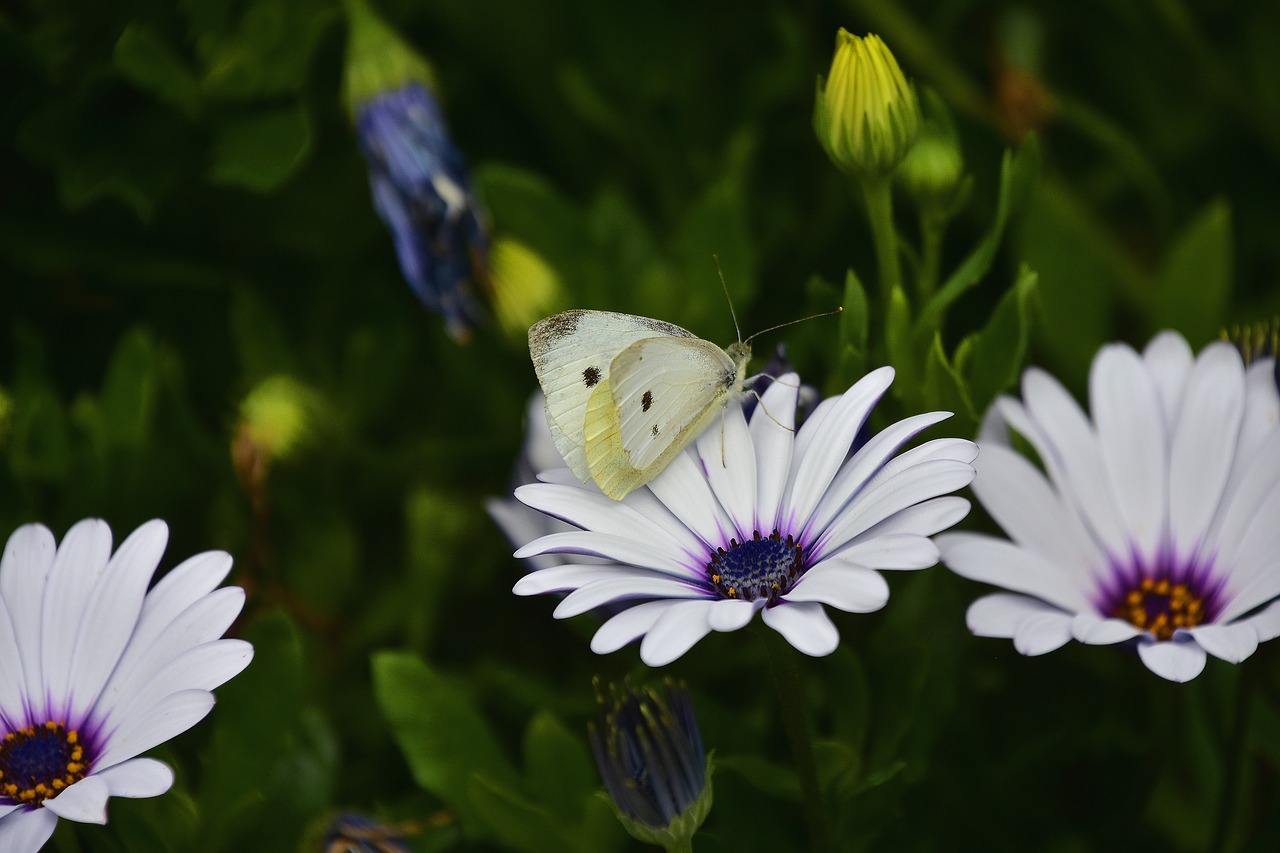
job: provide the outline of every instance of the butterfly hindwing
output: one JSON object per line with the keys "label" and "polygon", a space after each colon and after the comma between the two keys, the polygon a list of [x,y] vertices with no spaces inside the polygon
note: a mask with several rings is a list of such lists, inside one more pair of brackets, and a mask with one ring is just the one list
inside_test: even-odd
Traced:
{"label": "butterfly hindwing", "polygon": [[693,335],[678,326],[649,318],[610,312],[575,310],[560,313],[536,323],[529,331],[529,347],[536,373],[547,401],[546,408],[548,423],[557,448],[574,474],[584,481],[591,476],[586,457],[584,430],[588,405],[594,391],[608,381],[612,362],[621,351],[641,339],[657,336],[671,338],[692,339]]}

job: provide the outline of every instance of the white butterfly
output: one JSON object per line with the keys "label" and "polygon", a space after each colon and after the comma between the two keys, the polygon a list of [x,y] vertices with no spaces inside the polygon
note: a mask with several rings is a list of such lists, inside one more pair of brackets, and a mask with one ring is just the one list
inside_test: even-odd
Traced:
{"label": "white butterfly", "polygon": [[573,309],[539,321],[529,331],[530,354],[546,399],[547,421],[556,445],[572,472],[584,482],[592,478],[606,495],[617,501],[654,478],[711,422],[743,384],[752,346],[740,341],[723,349],[673,324],[634,315]]}

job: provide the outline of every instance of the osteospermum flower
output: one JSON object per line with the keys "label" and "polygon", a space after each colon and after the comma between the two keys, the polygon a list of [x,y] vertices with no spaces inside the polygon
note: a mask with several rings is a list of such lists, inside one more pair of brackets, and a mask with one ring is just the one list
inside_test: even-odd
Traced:
{"label": "osteospermum flower", "polygon": [[554,612],[561,619],[610,603],[627,608],[603,624],[592,640],[592,650],[607,654],[643,636],[639,654],[646,664],[657,666],[676,659],[710,631],[731,631],[746,626],[755,613],[803,653],[822,656],[835,650],[839,636],[823,605],[851,612],[871,612],[886,604],[889,589],[878,569],[921,569],[935,564],[939,554],[928,537],[962,519],[970,505],[960,497],[940,497],[972,481],[975,444],[960,439],[938,439],[896,456],[901,447],[923,429],[950,416],[942,411],[920,415],[890,426],[850,454],[860,428],[893,379],[891,367],[867,375],[844,394],[822,401],[798,431],[793,430],[799,381],[792,373],[771,384],[748,420],[737,403],[728,405],[722,426],[714,424],[656,478],[617,503],[561,468],[544,474],[544,482],[517,488],[516,497],[526,504],[575,525],[579,530],[545,535],[517,551],[518,558],[548,553],[597,556],[605,565],[569,564],[529,573],[514,586],[518,595],[568,591]]}
{"label": "osteospermum flower", "polygon": [[[1250,656],[1260,641],[1280,635],[1280,607],[1256,610],[1280,594],[1280,480],[1280,405],[1269,358],[1245,368],[1231,345],[1215,342],[1195,358],[1182,336],[1165,331],[1140,354],[1122,343],[1105,346],[1094,359],[1090,375],[1090,418],[1055,379],[1037,368],[1024,372],[1021,401],[1001,397],[984,425],[974,493],[1012,541],[975,533],[952,533],[938,539],[944,562],[958,574],[1012,590],[978,599],[968,610],[967,623],[975,635],[1010,638],[1023,655],[1044,654],[1074,639],[1087,644],[1134,643],[1144,664],[1161,677],[1180,682],[1196,677],[1206,664],[1206,652],[1234,663]],[[1017,431],[1036,451],[1046,473],[1011,448],[1007,426]]]}
{"label": "osteospermum flower", "polygon": [[154,797],[168,790],[174,779],[171,769],[160,761],[136,756],[190,728],[212,709],[212,689],[239,673],[252,659],[252,646],[241,640],[219,639],[243,607],[244,592],[236,587],[214,590],[231,568],[231,556],[221,552],[199,554],[173,569],[148,592],[147,587],[167,542],[166,524],[154,520],[138,528],[112,555],[110,529],[102,520],[85,520],[70,529],[59,547],[47,527],[24,525],[10,536],[0,563],[0,850],[16,853],[38,850],[52,833],[59,817],[82,822],[105,823],[108,797]]}

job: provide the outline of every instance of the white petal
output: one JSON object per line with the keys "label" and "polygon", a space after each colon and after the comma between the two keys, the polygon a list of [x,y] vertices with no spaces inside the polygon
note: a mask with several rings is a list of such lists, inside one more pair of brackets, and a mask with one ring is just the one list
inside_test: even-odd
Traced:
{"label": "white petal", "polygon": [[731,632],[746,626],[750,621],[756,610],[761,608],[754,602],[722,599],[714,601],[708,615],[708,623],[712,630],[719,632]]}
{"label": "white petal", "polygon": [[93,775],[108,784],[110,796],[130,798],[150,798],[166,793],[172,786],[174,779],[173,771],[169,766],[157,760],[146,758],[140,758],[125,761]]}
{"label": "white petal", "polygon": [[1176,636],[1172,641],[1150,641],[1140,642],[1138,650],[1143,663],[1154,673],[1168,680],[1183,683],[1196,677],[1204,668],[1206,661],[1206,652],[1190,637],[1180,638]]}
{"label": "white petal", "polygon": [[164,698],[184,690],[212,690],[241,672],[253,659],[253,648],[248,642],[236,639],[223,639],[202,644],[177,655],[143,684],[137,685],[128,693],[113,694],[104,698],[112,704],[112,711],[103,724],[108,731],[129,725],[131,719],[146,715]]}
{"label": "white petal", "polygon": [[163,521],[154,520],[139,527],[121,545],[103,572],[86,607],[73,660],[73,676],[68,718],[78,718],[92,706],[120,659],[131,637],[142,609],[147,587],[167,544],[168,528]]}
{"label": "white petal", "polygon": [[913,506],[903,509],[854,538],[852,542],[860,542],[884,535],[907,533],[925,536],[931,536],[949,528],[967,516],[971,508],[968,500],[957,496],[945,496],[927,500]]}
{"label": "white petal", "polygon": [[811,421],[803,426],[797,439],[798,452],[803,436],[805,451],[798,456],[787,494],[787,510],[784,522],[788,528],[795,529],[805,524],[810,518],[844,462],[858,432],[873,408],[891,384],[894,376],[893,368],[882,367],[866,375],[837,399],[828,416],[816,425]]}
{"label": "white petal", "polygon": [[1020,624],[1029,619],[1051,613],[1070,615],[1038,599],[1010,593],[994,593],[975,600],[969,607],[966,614],[966,625],[973,634],[981,637],[1012,638]]}
{"label": "white petal", "polygon": [[[177,656],[192,648],[219,639],[241,611],[245,598],[245,592],[237,587],[226,587],[213,592],[189,606],[154,637],[147,647],[129,655],[129,665],[125,666],[123,661],[112,673],[94,710],[94,717],[98,719],[109,718],[118,721],[117,702],[129,701],[152,677]],[[135,648],[131,643],[130,652]]]}
{"label": "white petal", "polygon": [[1176,414],[1182,406],[1184,389],[1193,364],[1193,355],[1190,347],[1180,334],[1166,330],[1154,337],[1143,350],[1143,358],[1154,382],[1163,406],[1166,423],[1174,423]]}
{"label": "white petal", "polygon": [[663,472],[647,485],[649,489],[681,523],[708,545],[715,547],[725,544],[734,535],[732,523],[720,505],[699,463],[689,451],[677,455]]}
{"label": "white petal", "polygon": [[933,460],[899,471],[887,480],[868,485],[827,529],[811,550],[811,556],[817,560],[824,555],[837,552],[846,544],[865,531],[896,513],[922,501],[939,496],[963,487],[973,480],[974,470],[968,463],[949,460]]}
{"label": "white petal", "polygon": [[611,577],[615,571],[623,567],[613,564],[580,564],[572,563],[535,571],[519,579],[513,587],[513,593],[524,596],[571,590],[576,589],[589,583]]}
{"label": "white petal", "polygon": [[749,430],[740,405],[732,403],[725,408],[721,421],[721,429],[716,429],[714,425],[703,431],[695,444],[695,451],[699,457],[711,487],[738,532],[744,534],[749,533],[755,528],[757,473],[757,461]]}
{"label": "white petal", "polygon": [[1132,639],[1144,632],[1125,620],[1114,618],[1104,618],[1093,612],[1082,612],[1075,615],[1072,621],[1072,634],[1078,642],[1094,645],[1110,645]]}
{"label": "white petal", "polygon": [[889,588],[883,577],[871,569],[834,558],[813,567],[800,578],[794,587],[781,598],[787,602],[816,602],[828,604],[846,612],[865,613],[881,609],[888,602]]}
{"label": "white petal", "polygon": [[59,795],[44,802],[44,808],[63,818],[84,823],[107,824],[106,802],[109,796],[109,786],[96,774],[82,779],[64,790]]}
{"label": "white petal", "polygon": [[[569,529],[569,525],[530,508],[515,500],[487,499],[484,505],[487,513],[514,547],[520,547],[547,533],[565,531]],[[528,559],[527,563],[536,569],[549,568],[560,564],[560,559],[549,556],[541,556]]]}
{"label": "white petal", "polygon": [[1052,561],[1083,581],[1091,576],[1091,568],[1105,564],[1105,557],[1072,508],[1064,503],[1037,468],[1018,452],[998,446],[985,447],[976,464],[978,476],[973,485],[974,491],[985,509],[1015,543]]}
{"label": "white petal", "polygon": [[1058,492],[1077,506],[1095,537],[1110,554],[1127,553],[1129,543],[1119,515],[1114,496],[1108,485],[1096,434],[1087,417],[1076,402],[1060,383],[1042,370],[1031,368],[1024,373],[1023,384],[1024,408],[1012,402],[1001,407],[1008,422],[1033,444],[1058,488]]}
{"label": "white petal", "polygon": [[108,735],[105,748],[98,758],[97,765],[105,768],[127,760],[189,729],[206,716],[213,707],[215,697],[206,690],[186,690],[171,695],[159,703],[145,716],[127,721],[127,725]]}
{"label": "white petal", "polygon": [[26,688],[25,692],[31,717],[44,716],[44,676],[41,666],[41,612],[47,576],[55,558],[56,544],[52,533],[44,526],[31,524],[20,527],[9,537],[0,561],[0,592],[9,615],[16,646],[22,662]]}
{"label": "white petal", "polygon": [[591,650],[597,654],[606,654],[617,650],[642,636],[651,629],[660,616],[669,609],[682,605],[683,601],[661,600],[642,603],[629,608],[606,621],[594,635],[591,644]]}
{"label": "white petal", "polygon": [[1254,628],[1260,642],[1265,642],[1280,636],[1280,601],[1276,601],[1253,616],[1243,621]]}
{"label": "white petal", "polygon": [[836,649],[839,639],[838,631],[819,603],[813,602],[783,603],[771,608],[765,608],[762,614],[763,621],[780,634],[795,648],[805,654],[816,657],[828,655]]}
{"label": "white petal", "polygon": [[1213,542],[1220,543],[1220,558],[1236,572],[1241,568],[1237,556],[1239,543],[1256,518],[1267,496],[1280,480],[1280,431],[1273,430],[1270,436],[1249,460],[1247,466],[1240,476],[1227,485],[1223,509],[1219,514],[1210,537]]}
{"label": "white petal", "polygon": [[1255,627],[1246,621],[1230,624],[1202,625],[1186,630],[1201,648],[1216,657],[1234,664],[1239,663],[1252,655],[1258,647],[1259,639]]}
{"label": "white petal", "polygon": [[1091,605],[1082,590],[1062,570],[1039,555],[1020,548],[1010,542],[981,534],[961,533],[948,533],[935,538],[945,565],[961,576],[1031,595],[1073,613],[1091,609]]}
{"label": "white petal", "polygon": [[757,483],[756,494],[756,525],[763,531],[771,531],[779,526],[778,515],[791,466],[794,443],[795,415],[800,383],[798,374],[789,373],[780,377],[765,390],[752,416],[749,427],[756,456]]}
{"label": "white petal", "polygon": [[1172,437],[1169,480],[1170,498],[1169,530],[1179,557],[1189,556],[1200,546],[1220,503],[1236,451],[1236,441],[1244,409],[1244,373],[1239,354],[1229,345],[1224,343],[1206,349],[1196,362],[1184,393],[1184,400]]}
{"label": "white petal", "polygon": [[[74,682],[73,658],[79,634],[86,621],[86,613],[98,582],[107,567],[111,554],[112,537],[109,526],[100,519],[86,519],[75,524],[63,538],[48,576],[42,609],[43,626],[40,664],[45,673],[46,695],[50,702],[49,714],[62,718],[67,717],[67,704]],[[132,622],[133,616],[126,614],[125,618]]]}
{"label": "white petal", "polygon": [[668,598],[705,598],[707,594],[705,590],[680,580],[641,570],[619,569],[611,577],[590,583],[570,593],[558,604],[553,613],[555,618],[560,619],[573,617],[605,604],[633,599]]}
{"label": "white petal", "polygon": [[1129,536],[1144,557],[1153,558],[1158,549],[1165,531],[1168,493],[1167,455],[1169,438],[1160,400],[1152,379],[1143,362],[1130,347],[1120,344],[1103,346],[1095,359],[1090,374],[1090,401],[1108,481]]}
{"label": "white petal", "polygon": [[1270,436],[1280,422],[1280,390],[1276,386],[1273,357],[1254,361],[1246,369],[1246,399],[1245,410],[1238,442],[1239,452],[1247,457],[1251,456],[1266,438]]}
{"label": "white petal", "polygon": [[648,666],[663,666],[676,660],[711,631],[709,616],[714,602],[703,600],[683,602],[663,612],[643,638],[640,648],[640,659]]}
{"label": "white petal", "polygon": [[[685,545],[695,546],[696,542],[681,525],[672,525],[676,530],[654,523],[651,519],[628,504],[615,501],[596,491],[590,491],[580,487],[543,484],[539,483],[519,487],[515,491],[516,498],[530,507],[586,531],[643,542],[647,548],[653,548],[674,564],[682,559],[687,550],[672,541],[683,535]],[[551,533],[551,529],[543,529],[542,534]],[[565,528],[560,532],[572,532],[571,528]]]}
{"label": "white petal", "polygon": [[48,809],[41,808],[32,810],[19,810],[11,813],[0,819],[0,849],[10,853],[36,853],[50,838],[57,824],[58,816]]}
{"label": "white petal", "polygon": [[1258,505],[1255,517],[1238,541],[1233,543],[1222,542],[1221,562],[1231,570],[1227,586],[1227,597],[1217,618],[1218,622],[1225,623],[1280,595],[1280,527],[1274,520],[1280,517],[1280,483],[1276,483]]}
{"label": "white petal", "polygon": [[584,554],[601,558],[608,561],[632,565],[677,577],[689,578],[694,575],[686,566],[644,542],[621,536],[596,533],[591,531],[572,531],[563,533],[550,534],[532,542],[515,552],[517,559],[545,553]]}
{"label": "white petal", "polygon": [[815,510],[807,529],[816,534],[826,529],[850,500],[867,486],[868,482],[888,463],[903,445],[925,429],[951,416],[944,412],[931,412],[894,423],[874,436],[843,465]]}
{"label": "white petal", "polygon": [[[23,666],[23,660],[19,652],[10,617],[4,601],[0,598],[0,721],[24,721],[26,717],[23,690],[25,676]],[[37,662],[33,661],[30,666],[38,668]]]}
{"label": "white petal", "polygon": [[1025,618],[1016,626],[1012,639],[1016,650],[1023,655],[1038,656],[1060,648],[1072,639],[1071,628],[1071,615],[1059,610],[1051,610]]}
{"label": "white petal", "polygon": [[936,545],[925,536],[902,533],[882,535],[863,539],[842,550],[836,556],[842,560],[876,570],[917,570],[937,565],[940,555]]}

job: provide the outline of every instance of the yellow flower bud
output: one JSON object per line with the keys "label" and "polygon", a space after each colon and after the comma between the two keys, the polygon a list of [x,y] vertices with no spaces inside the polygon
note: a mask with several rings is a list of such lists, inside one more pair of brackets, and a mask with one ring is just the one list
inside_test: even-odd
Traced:
{"label": "yellow flower bud", "polygon": [[493,241],[489,257],[489,270],[493,296],[493,309],[503,330],[521,342],[527,338],[528,328],[535,322],[551,313],[558,307],[562,291],[558,275],[544,259],[526,245],[510,238],[500,237]]}
{"label": "yellow flower bud", "polygon": [[827,80],[818,79],[814,117],[814,129],[820,142],[834,163],[844,171],[864,179],[881,179],[892,173],[914,143],[921,123],[919,104],[914,90],[904,77],[894,57],[880,38],[874,35],[858,38],[841,28],[837,35],[835,53]]}

